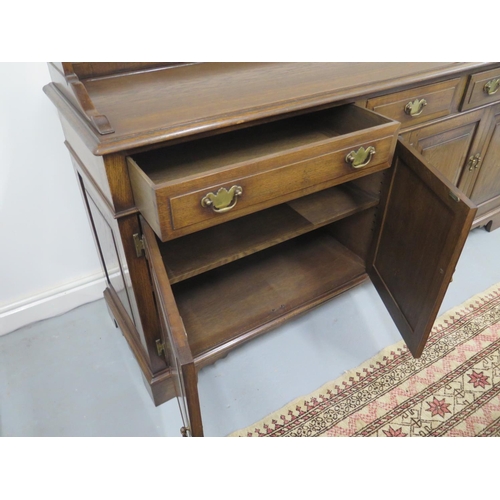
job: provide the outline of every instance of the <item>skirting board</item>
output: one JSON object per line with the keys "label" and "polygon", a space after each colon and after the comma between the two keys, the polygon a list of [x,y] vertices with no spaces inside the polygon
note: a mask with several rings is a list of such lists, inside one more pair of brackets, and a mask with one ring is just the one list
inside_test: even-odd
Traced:
{"label": "skirting board", "polygon": [[91,275],[79,280],[74,281],[23,300],[0,307],[0,335],[7,334],[31,323],[62,314],[81,305],[103,298],[103,292],[106,287],[106,280],[102,273]]}

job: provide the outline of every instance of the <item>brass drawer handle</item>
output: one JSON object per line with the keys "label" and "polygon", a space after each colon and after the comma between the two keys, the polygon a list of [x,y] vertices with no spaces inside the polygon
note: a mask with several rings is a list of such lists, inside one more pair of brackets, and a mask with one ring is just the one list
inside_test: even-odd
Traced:
{"label": "brass drawer handle", "polygon": [[481,160],[480,154],[478,153],[475,155],[470,157],[468,163],[469,167],[469,171],[473,171],[471,170],[476,169],[479,167],[479,163]]}
{"label": "brass drawer handle", "polygon": [[500,87],[500,78],[497,78],[490,81],[489,81],[485,84],[483,89],[485,93],[489,94],[487,95],[492,95],[496,93]]}
{"label": "brass drawer handle", "polygon": [[376,152],[375,147],[370,146],[366,149],[363,147],[361,147],[356,151],[352,151],[346,156],[345,161],[351,164],[353,168],[360,168],[364,167],[370,163],[372,157]]}
{"label": "brass drawer handle", "polygon": [[416,99],[415,101],[411,101],[406,104],[404,109],[405,113],[413,117],[420,115],[423,111],[424,107],[427,105],[427,101],[424,99]]}
{"label": "brass drawer handle", "polygon": [[211,192],[207,194],[202,198],[201,203],[202,207],[211,207],[214,212],[219,213],[224,213],[232,209],[237,203],[238,197],[241,196],[243,191],[241,186],[235,185],[228,190],[222,186],[215,195]]}

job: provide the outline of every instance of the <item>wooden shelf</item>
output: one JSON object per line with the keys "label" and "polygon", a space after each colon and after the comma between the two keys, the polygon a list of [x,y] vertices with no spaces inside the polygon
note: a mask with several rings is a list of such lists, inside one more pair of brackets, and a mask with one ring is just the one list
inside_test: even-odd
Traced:
{"label": "wooden shelf", "polygon": [[189,235],[164,243],[159,244],[171,285],[216,268],[311,231],[366,209],[377,205],[378,198],[350,184],[338,186],[253,214]]}
{"label": "wooden shelf", "polygon": [[216,355],[276,326],[281,322],[354,286],[366,278],[364,263],[354,254],[344,247],[323,229],[286,242],[178,284],[172,287],[179,311],[184,323],[193,356],[201,359]]}

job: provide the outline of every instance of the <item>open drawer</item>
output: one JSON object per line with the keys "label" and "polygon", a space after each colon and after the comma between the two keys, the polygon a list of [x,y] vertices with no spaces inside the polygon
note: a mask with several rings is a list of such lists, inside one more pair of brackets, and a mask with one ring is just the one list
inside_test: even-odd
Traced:
{"label": "open drawer", "polygon": [[400,124],[366,109],[351,105],[346,105],[277,121],[133,155],[127,158],[131,182],[137,207],[161,240],[165,241],[231,220],[389,167],[391,161]]}
{"label": "open drawer", "polygon": [[[370,277],[413,355],[420,357],[450,281],[476,212],[474,205],[455,187],[410,147],[399,140],[391,170],[364,177],[273,208],[266,212],[245,217],[233,227],[231,222],[174,241],[162,243],[142,216],[143,239],[158,306],[166,357],[173,374],[187,433],[194,436],[204,435],[197,389],[197,371],[240,344],[360,283]],[[228,234],[227,238],[207,251],[201,243],[216,234]],[[175,256],[183,253],[182,244],[191,249],[191,254],[176,261]],[[237,241],[243,232],[243,240],[231,251],[231,241]],[[199,238],[199,245],[188,238]]]}

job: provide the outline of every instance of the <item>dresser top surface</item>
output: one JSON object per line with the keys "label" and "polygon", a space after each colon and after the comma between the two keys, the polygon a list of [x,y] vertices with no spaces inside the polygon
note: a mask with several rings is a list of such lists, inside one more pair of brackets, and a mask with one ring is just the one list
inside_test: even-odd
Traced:
{"label": "dresser top surface", "polygon": [[240,126],[245,123],[268,119],[273,116],[296,112],[309,108],[323,106],[333,103],[353,101],[358,98],[398,88],[402,88],[466,72],[473,72],[489,66],[485,63],[464,63],[410,62],[384,63],[201,63],[148,69],[81,80],[96,111],[107,118],[114,132],[104,135],[99,134],[67,98],[59,85],[53,83],[45,87],[45,91],[64,115],[77,122],[85,141],[95,154],[103,154],[141,147],[224,128]]}

